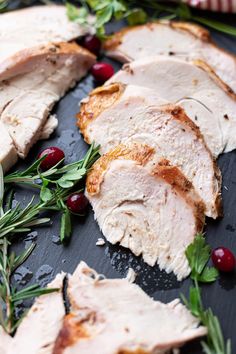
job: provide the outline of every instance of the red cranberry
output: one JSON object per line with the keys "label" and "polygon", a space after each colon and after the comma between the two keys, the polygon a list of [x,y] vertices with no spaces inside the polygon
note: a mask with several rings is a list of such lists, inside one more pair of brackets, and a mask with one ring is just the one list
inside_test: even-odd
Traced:
{"label": "red cranberry", "polygon": [[106,81],[111,77],[112,77],[114,73],[114,69],[113,68],[110,64],[102,62],[100,62],[94,64],[91,70],[91,72],[95,79],[96,80],[101,84],[102,84]]}
{"label": "red cranberry", "polygon": [[41,169],[45,171],[51,168],[61,161],[65,156],[64,152],[60,149],[56,147],[49,147],[44,150],[39,154],[38,158],[41,158],[46,155],[46,156],[42,162],[40,164]]}
{"label": "red cranberry", "polygon": [[224,247],[220,247],[213,250],[211,255],[212,261],[215,267],[224,272],[230,272],[234,270],[235,264],[235,258],[233,253],[228,249]]}
{"label": "red cranberry", "polygon": [[85,214],[86,211],[88,206],[88,200],[84,194],[82,193],[75,193],[68,197],[67,202],[67,206],[69,210],[73,213],[78,214]]}
{"label": "red cranberry", "polygon": [[101,49],[101,41],[94,35],[87,35],[83,40],[82,42],[82,46],[86,48],[88,50],[96,55],[98,55]]}

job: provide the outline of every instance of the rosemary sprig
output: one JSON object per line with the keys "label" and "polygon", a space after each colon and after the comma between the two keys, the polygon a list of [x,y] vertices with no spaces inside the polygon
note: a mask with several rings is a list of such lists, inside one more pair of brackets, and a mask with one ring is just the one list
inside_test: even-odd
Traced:
{"label": "rosemary sprig", "polygon": [[11,285],[11,279],[12,275],[17,268],[27,259],[32,252],[36,244],[33,244],[24,252],[20,255],[16,256],[14,252],[9,252],[10,243],[5,238],[1,241],[0,254],[0,301],[5,305],[5,309],[0,305],[0,324],[8,334],[13,334],[18,326],[23,317],[22,316],[20,320],[16,318],[16,307],[19,302],[26,299],[30,299],[39,296],[53,292],[58,291],[58,289],[54,288],[41,288],[37,284],[29,286],[21,290],[18,290]]}
{"label": "rosemary sprig", "polygon": [[213,267],[206,267],[210,256],[210,248],[207,244],[202,234],[198,234],[195,238],[194,242],[187,247],[186,254],[191,270],[191,276],[194,286],[190,287],[189,300],[182,296],[184,302],[194,316],[198,317],[202,324],[207,327],[208,331],[207,340],[201,343],[205,354],[231,354],[231,345],[230,340],[224,341],[224,339],[219,321],[210,308],[205,311],[201,298],[201,290],[199,286],[200,282],[208,283],[216,280],[218,276],[218,271]]}
{"label": "rosemary sprig", "polygon": [[[40,172],[40,164],[42,159],[35,161],[30,167],[23,171],[17,171],[5,176],[4,181],[6,186],[10,186],[15,184],[28,185],[39,189],[40,193],[40,202],[34,203],[34,196],[29,203],[23,209],[18,203],[14,209],[8,209],[0,217],[0,239],[4,237],[8,238],[15,234],[31,231],[31,227],[47,223],[51,220],[46,217],[40,217],[41,213],[47,211],[59,211],[62,213],[61,224],[61,241],[65,243],[69,240],[72,232],[71,223],[71,216],[69,211],[64,202],[71,193],[75,192],[76,187],[86,174],[99,156],[99,147],[96,147],[92,144],[85,156],[82,160],[60,167],[58,165],[44,172]],[[79,187],[79,191],[83,190]]]}
{"label": "rosemary sprig", "polygon": [[[93,143],[89,149],[84,158],[80,160],[64,166],[59,168],[61,161],[56,165],[50,169],[44,172],[39,172],[39,168],[41,161],[45,158],[38,159],[24,171],[16,171],[4,177],[4,181],[5,185],[11,183],[23,184],[27,184],[37,188],[41,189],[37,181],[44,178],[50,178],[50,182],[57,183],[61,186],[61,181],[60,177],[64,177],[62,179],[67,181],[72,180],[72,181],[77,179],[77,173],[81,174],[85,172],[90,168],[99,156],[99,146],[95,147]],[[71,179],[71,174],[73,176]],[[70,187],[73,185],[71,183]]]}

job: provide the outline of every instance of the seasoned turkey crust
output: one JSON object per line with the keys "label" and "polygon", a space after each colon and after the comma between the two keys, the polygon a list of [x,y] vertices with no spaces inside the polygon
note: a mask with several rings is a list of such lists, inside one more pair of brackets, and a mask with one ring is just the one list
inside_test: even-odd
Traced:
{"label": "seasoned turkey crust", "polygon": [[90,122],[97,118],[101,112],[110,107],[117,101],[124,91],[127,85],[120,83],[114,83],[107,86],[103,86],[96,88],[90,92],[88,98],[81,101],[80,106],[80,111],[77,115],[77,125],[79,126],[80,130],[83,135],[86,142],[90,144],[90,140],[88,136],[86,131],[88,126]]}
{"label": "seasoned turkey crust", "polygon": [[116,148],[100,157],[95,163],[90,171],[87,176],[86,185],[87,192],[91,195],[97,195],[100,191],[100,186],[103,180],[103,177],[110,164],[114,160],[119,159],[123,159],[132,160],[143,166],[150,160],[154,153],[153,149],[146,145],[136,144],[127,146],[120,144]]}

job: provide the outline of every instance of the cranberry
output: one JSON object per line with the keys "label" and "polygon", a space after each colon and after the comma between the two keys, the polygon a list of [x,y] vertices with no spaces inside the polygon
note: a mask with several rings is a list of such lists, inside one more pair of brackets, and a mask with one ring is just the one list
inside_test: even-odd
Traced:
{"label": "cranberry", "polygon": [[44,171],[49,169],[51,168],[61,161],[65,156],[64,152],[60,149],[56,147],[49,147],[44,150],[39,154],[38,158],[41,158],[46,155],[46,156],[42,162],[41,161],[40,166]]}
{"label": "cranberry", "polygon": [[224,272],[230,272],[234,270],[235,264],[235,258],[233,253],[228,249],[224,247],[220,247],[213,250],[211,255],[212,261],[215,267]]}
{"label": "cranberry", "polygon": [[82,42],[82,46],[86,48],[88,50],[96,55],[98,55],[101,49],[101,41],[94,35],[87,35],[83,40]]}
{"label": "cranberry", "polygon": [[67,202],[67,206],[69,210],[73,213],[78,214],[85,214],[86,211],[88,206],[88,200],[84,194],[82,193],[75,193],[68,197]]}
{"label": "cranberry", "polygon": [[95,79],[96,80],[101,84],[102,84],[106,81],[111,77],[112,77],[114,73],[114,69],[113,68],[110,64],[102,62],[100,62],[94,64],[91,70],[91,72]]}

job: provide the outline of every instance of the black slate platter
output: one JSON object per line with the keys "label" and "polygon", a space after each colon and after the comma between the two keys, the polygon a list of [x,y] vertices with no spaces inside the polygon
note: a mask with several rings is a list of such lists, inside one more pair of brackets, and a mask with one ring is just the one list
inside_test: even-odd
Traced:
{"label": "black slate platter", "polygon": [[[28,246],[32,241],[36,241],[37,245],[32,255],[18,271],[14,278],[20,288],[24,283],[30,284],[35,281],[45,286],[59,271],[73,272],[79,262],[83,260],[107,277],[113,278],[125,276],[129,267],[133,268],[138,274],[136,281],[150,296],[157,300],[168,302],[178,297],[181,292],[187,296],[190,284],[188,279],[181,283],[177,282],[175,275],[168,275],[156,266],[152,268],[144,264],[140,258],[135,257],[128,251],[117,246],[112,246],[107,243],[101,248],[95,245],[98,238],[102,236],[94,219],[92,209],[85,218],[73,218],[73,236],[69,245],[65,247],[58,244],[60,220],[59,215],[52,215],[52,225],[35,229],[31,234],[15,239],[13,249],[18,252]],[[96,86],[90,74],[89,75],[83,80],[58,103],[54,110],[59,120],[59,125],[53,136],[47,141],[42,141],[36,144],[25,161],[18,164],[17,169],[25,168],[35,159],[40,151],[49,146],[57,146],[63,149],[66,155],[66,162],[71,162],[80,159],[85,153],[88,147],[84,142],[75,124],[75,116],[78,111],[78,103]],[[207,220],[205,232],[209,243],[213,248],[222,245],[230,248],[236,253],[236,150],[220,157],[218,162],[223,176],[222,190],[224,209],[224,219],[217,221]],[[236,274],[224,275],[222,274],[217,282],[211,285],[203,287],[203,302],[206,307],[211,307],[220,320],[225,338],[231,338],[232,344],[232,354],[236,353]],[[219,45],[235,53],[236,38],[216,33],[211,33]],[[24,205],[31,196],[31,190],[18,188],[14,198]],[[181,353],[201,354],[201,347],[199,343],[192,343],[182,349]],[[227,15],[222,17],[225,22],[235,23],[236,17]],[[105,58],[100,58],[113,64],[117,71],[121,65]],[[114,31],[122,25],[110,25],[109,31]],[[220,16],[214,15],[214,19]]]}

